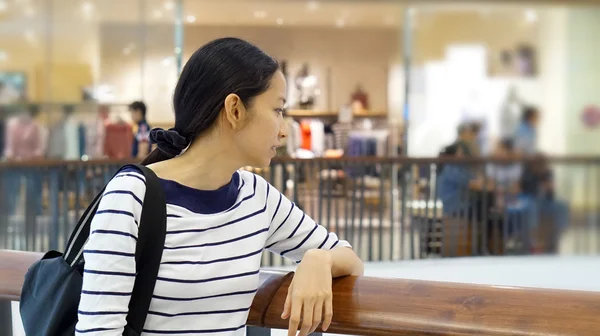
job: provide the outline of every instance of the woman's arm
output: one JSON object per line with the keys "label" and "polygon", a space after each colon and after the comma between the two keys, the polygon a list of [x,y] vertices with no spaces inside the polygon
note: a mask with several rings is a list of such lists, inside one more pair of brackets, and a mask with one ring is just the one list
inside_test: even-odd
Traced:
{"label": "woman's arm", "polygon": [[364,274],[364,264],[351,248],[344,247],[340,247],[329,250],[321,250],[315,249],[307,251],[303,260],[311,259],[315,259],[328,265],[331,269],[331,274],[333,278],[351,275],[359,276]]}
{"label": "woman's arm", "polygon": [[314,331],[322,323],[323,331],[329,327],[333,313],[332,298],[332,278],[349,275],[362,275],[364,266],[347,241],[341,240],[336,235],[317,223],[272,186],[263,180],[267,189],[267,208],[272,217],[266,247],[270,251],[299,262],[293,281],[289,287],[282,318],[289,319],[288,335],[294,335],[300,330],[299,336],[305,336]]}
{"label": "woman's arm", "polygon": [[81,297],[78,309],[78,322],[76,328],[76,335],[111,336],[123,335],[129,303],[134,284],[136,271],[135,255],[138,233],[138,228],[145,191],[145,180],[143,175],[134,170],[121,172],[112,180],[108,184],[91,224],[90,235],[84,249],[85,264]]}

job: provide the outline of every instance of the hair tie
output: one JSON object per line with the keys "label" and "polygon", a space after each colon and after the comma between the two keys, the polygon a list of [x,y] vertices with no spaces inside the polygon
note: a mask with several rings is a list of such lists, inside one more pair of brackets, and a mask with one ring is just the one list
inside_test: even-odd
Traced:
{"label": "hair tie", "polygon": [[165,130],[161,128],[155,128],[150,131],[149,138],[151,144],[156,144],[159,150],[160,150],[164,153],[173,157],[180,155],[189,145],[190,141],[181,135],[174,129]]}

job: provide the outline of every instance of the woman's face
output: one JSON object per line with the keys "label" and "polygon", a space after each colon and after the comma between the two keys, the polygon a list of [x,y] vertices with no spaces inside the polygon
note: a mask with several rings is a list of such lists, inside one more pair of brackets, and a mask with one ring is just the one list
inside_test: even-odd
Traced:
{"label": "woman's face", "polygon": [[262,94],[254,98],[247,112],[248,118],[245,126],[234,134],[234,140],[243,158],[246,165],[257,167],[267,167],[276,153],[276,148],[282,145],[283,138],[287,136],[286,124],[283,117],[283,111],[286,100],[286,82],[282,73],[279,71],[273,75],[269,89]]}

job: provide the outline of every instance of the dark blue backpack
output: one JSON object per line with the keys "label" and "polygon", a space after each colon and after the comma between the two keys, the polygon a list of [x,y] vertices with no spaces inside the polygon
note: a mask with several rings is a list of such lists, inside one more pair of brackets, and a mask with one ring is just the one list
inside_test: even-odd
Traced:
{"label": "dark blue backpack", "polygon": [[[21,295],[20,312],[25,331],[27,336],[74,336],[77,322],[77,312],[82,288],[84,264],[83,249],[89,235],[91,222],[100,202],[104,188],[86,210],[70,236],[65,254],[55,251],[48,251],[42,259],[31,266],[26,275]],[[136,250],[136,277],[127,315],[127,325],[123,334],[129,336],[137,336],[141,334],[153,294],[164,245],[166,230],[166,203],[163,191],[158,178],[150,169],[140,165],[133,165],[143,172],[146,180],[146,190],[141,217]]]}

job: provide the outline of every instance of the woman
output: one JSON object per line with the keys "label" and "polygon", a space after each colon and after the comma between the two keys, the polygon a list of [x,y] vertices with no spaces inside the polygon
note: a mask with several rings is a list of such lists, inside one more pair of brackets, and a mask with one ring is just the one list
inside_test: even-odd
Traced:
{"label": "woman", "polygon": [[[153,129],[149,137],[158,147],[144,161],[161,179],[167,202],[167,233],[160,270],[143,335],[243,335],[248,312],[258,285],[258,274],[263,248],[299,262],[281,317],[289,320],[289,335],[308,335],[322,322],[324,330],[330,326],[332,312],[332,277],[363,274],[363,264],[347,243],[317,224],[259,176],[238,169],[244,166],[268,166],[286,132],[282,114],[285,102],[286,83],[276,61],[251,44],[235,38],[225,38],[210,42],[195,52],[184,67],[174,93],[175,126],[172,130]],[[140,171],[122,170],[108,185],[92,224],[91,233],[84,254],[86,260],[77,331],[78,335],[121,335],[135,276],[134,250],[145,190],[144,178]]]}

